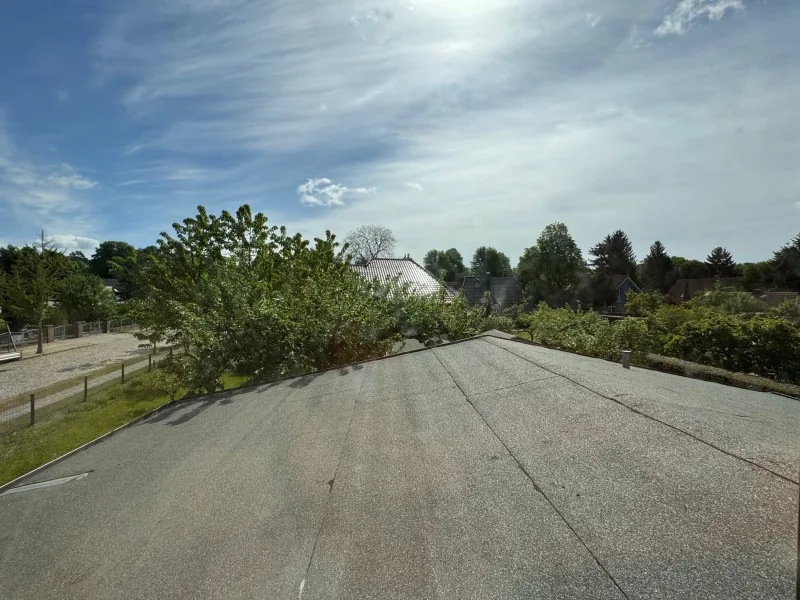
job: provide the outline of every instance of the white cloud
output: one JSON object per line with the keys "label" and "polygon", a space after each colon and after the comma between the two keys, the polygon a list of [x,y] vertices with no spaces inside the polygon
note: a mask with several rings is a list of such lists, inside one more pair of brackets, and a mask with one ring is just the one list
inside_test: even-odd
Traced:
{"label": "white cloud", "polygon": [[406,182],[406,187],[417,190],[418,191],[424,191],[423,187],[418,183],[414,182]]}
{"label": "white cloud", "polygon": [[720,20],[729,12],[744,11],[744,5],[743,0],[681,0],[673,12],[666,16],[654,33],[659,36],[674,35],[683,35],[697,22],[703,19],[714,20]]}
{"label": "white cloud", "polygon": [[298,186],[297,193],[302,204],[310,206],[345,206],[343,199],[345,195],[362,194],[374,194],[378,188],[366,188],[362,187],[354,188],[350,188],[344,185],[332,182],[329,178],[315,178],[309,180],[305,183]]}
{"label": "white cloud", "polygon": [[80,251],[84,253],[87,257],[91,256],[100,243],[97,239],[70,234],[55,234],[53,235],[46,235],[46,240],[53,244],[56,248],[67,252]]}
{"label": "white cloud", "polygon": [[[742,18],[735,28],[707,27],[707,35],[661,39],[668,34],[682,34],[697,21],[718,19],[744,6],[739,0],[675,1],[664,19],[664,0],[497,0],[430,0],[411,9],[387,0],[375,14],[374,3],[330,1],[240,3],[232,11],[221,1],[205,0],[201,9],[188,0],[177,3],[140,0],[122,5],[96,46],[98,73],[125,86],[122,101],[133,121],[148,126],[140,140],[130,140],[134,162],[167,157],[181,165],[225,163],[234,167],[198,182],[185,179],[170,198],[186,215],[198,201],[210,206],[269,196],[270,218],[315,236],[328,228],[341,233],[361,223],[382,222],[393,228],[403,250],[421,256],[429,247],[459,247],[466,256],[480,243],[496,245],[514,257],[530,244],[549,221],[565,220],[584,249],[618,227],[626,228],[641,254],[654,239],[663,239],[672,253],[704,258],[712,239],[731,248],[740,260],[764,257],[776,238],[787,239],[800,187],[790,158],[799,154],[800,127],[792,101],[800,95],[800,70],[792,52],[800,11],[796,2],[763,15],[751,26]],[[348,201],[347,193],[370,194],[375,188],[351,188],[328,179],[313,179],[296,188],[303,204],[340,207],[335,211],[299,211],[295,202],[280,204],[309,173],[335,173],[335,181],[363,181],[363,172],[382,191],[368,202]],[[150,174],[130,174],[124,181],[149,180]],[[166,37],[161,32],[178,20],[182,26]],[[425,181],[425,195],[407,180]]]}

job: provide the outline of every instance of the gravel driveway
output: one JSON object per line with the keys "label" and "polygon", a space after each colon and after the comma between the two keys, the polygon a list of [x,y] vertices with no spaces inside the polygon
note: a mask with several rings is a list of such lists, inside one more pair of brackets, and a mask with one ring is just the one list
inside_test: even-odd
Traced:
{"label": "gravel driveway", "polygon": [[45,345],[45,353],[39,356],[35,355],[35,345],[24,348],[22,361],[0,364],[0,399],[17,396],[77,375],[86,374],[104,366],[133,358],[138,355],[146,355],[150,350],[137,348],[140,343],[131,333],[111,333],[71,340],[60,341]]}

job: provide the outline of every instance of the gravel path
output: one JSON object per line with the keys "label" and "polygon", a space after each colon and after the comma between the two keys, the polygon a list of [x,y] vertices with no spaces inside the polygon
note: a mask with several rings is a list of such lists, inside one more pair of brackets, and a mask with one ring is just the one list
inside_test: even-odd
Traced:
{"label": "gravel path", "polygon": [[141,356],[146,356],[151,350],[137,348],[140,343],[131,333],[110,333],[47,344],[43,355],[35,356],[35,346],[23,348],[23,358],[19,361],[0,364],[0,400],[11,397],[15,397],[75,376],[89,373],[104,366]]}

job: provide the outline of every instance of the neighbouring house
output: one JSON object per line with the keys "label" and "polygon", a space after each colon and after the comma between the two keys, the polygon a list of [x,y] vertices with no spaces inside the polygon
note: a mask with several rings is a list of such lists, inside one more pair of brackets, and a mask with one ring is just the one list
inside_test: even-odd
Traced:
{"label": "neighbouring house", "polygon": [[[407,255],[402,258],[380,258],[371,260],[367,265],[351,265],[352,269],[367,279],[387,283],[397,277],[400,284],[408,284],[410,292],[421,296],[438,294],[441,287],[439,280]],[[453,300],[457,294],[449,286],[444,286],[448,299]]]}
{"label": "neighbouring house", "polygon": [[799,292],[784,292],[768,291],[758,294],[754,294],[754,297],[764,303],[769,308],[776,307],[786,301],[796,301],[800,296]]}
{"label": "neighbouring house", "polygon": [[457,286],[464,291],[466,301],[471,305],[477,305],[481,303],[486,292],[490,292],[495,306],[502,308],[511,304],[522,302],[523,298],[523,287],[514,277],[493,277],[488,273],[482,277],[469,276],[464,278]]}
{"label": "neighbouring house", "polygon": [[721,287],[732,287],[738,284],[740,278],[732,277],[709,277],[705,278],[678,279],[670,289],[666,295],[671,303],[678,304],[688,301],[695,297],[698,293],[712,290],[718,285]]}
{"label": "neighbouring house", "polygon": [[617,297],[613,304],[614,310],[624,313],[628,293],[632,292],[637,293],[641,293],[641,289],[639,287],[629,276],[621,275],[612,275],[610,279],[613,287],[616,291]]}

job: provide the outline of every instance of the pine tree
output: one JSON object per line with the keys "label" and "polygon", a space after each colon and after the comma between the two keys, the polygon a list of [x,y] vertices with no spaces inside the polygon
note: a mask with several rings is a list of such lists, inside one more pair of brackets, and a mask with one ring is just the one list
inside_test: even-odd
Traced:
{"label": "pine tree", "polygon": [[730,252],[726,249],[722,247],[715,247],[711,252],[706,259],[706,263],[713,275],[721,277],[731,277],[735,276],[736,270],[736,264]]}
{"label": "pine tree", "polygon": [[768,262],[776,285],[783,288],[800,291],[800,233],[792,241],[779,250],[774,252],[773,258]]}
{"label": "pine tree", "polygon": [[643,283],[647,286],[665,293],[670,288],[673,269],[673,263],[664,246],[660,241],[657,241],[651,245],[649,253],[645,258],[643,262]]}
{"label": "pine tree", "polygon": [[617,275],[625,275],[635,279],[636,273],[636,258],[630,241],[625,232],[618,230],[605,238],[599,243],[590,249],[589,254],[595,258],[590,261],[597,273],[604,276]]}

